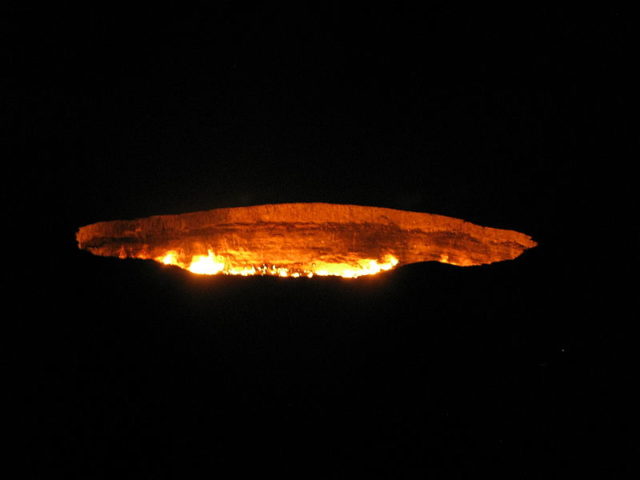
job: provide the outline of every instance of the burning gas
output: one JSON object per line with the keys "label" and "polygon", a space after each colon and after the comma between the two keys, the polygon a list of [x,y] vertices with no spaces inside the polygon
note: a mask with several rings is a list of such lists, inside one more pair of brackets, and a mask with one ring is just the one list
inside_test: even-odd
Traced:
{"label": "burning gas", "polygon": [[183,268],[197,274],[270,275],[285,277],[339,276],[349,278],[375,274],[405,264],[429,261],[435,261],[461,266],[481,265],[515,258],[537,244],[529,236],[513,231],[479,226],[462,220],[444,216],[383,208],[319,203],[294,203],[218,209],[177,215],[162,215],[139,219],[101,222],[81,227],[76,235],[79,247],[97,255],[149,259]]}

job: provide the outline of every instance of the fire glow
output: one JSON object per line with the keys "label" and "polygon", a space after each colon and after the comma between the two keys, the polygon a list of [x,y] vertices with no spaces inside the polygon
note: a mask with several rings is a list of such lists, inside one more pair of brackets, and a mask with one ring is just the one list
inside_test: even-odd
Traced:
{"label": "fire glow", "polygon": [[235,266],[221,255],[217,255],[210,249],[206,255],[196,255],[189,258],[176,250],[172,250],[161,256],[154,259],[164,264],[177,266],[196,274],[213,275],[221,273],[225,274],[246,276],[255,275],[270,275],[297,278],[303,276],[311,278],[315,275],[322,276],[340,276],[346,278],[354,278],[364,275],[370,275],[391,269],[398,263],[398,259],[391,255],[387,255],[381,263],[374,259],[357,259],[350,263],[334,263],[318,262],[313,264],[311,269],[295,270],[291,272],[289,268],[272,265],[250,266]]}
{"label": "fire glow", "polygon": [[529,236],[514,231],[484,227],[451,217],[383,208],[319,203],[297,203],[228,208],[175,215],[162,215],[139,219],[101,222],[81,227],[76,235],[79,247],[97,255],[154,260],[162,264],[180,267],[195,274],[210,275],[268,275],[291,278],[321,276],[335,276],[350,278],[376,274],[410,263],[434,261],[460,266],[472,266],[513,259],[537,244]]}

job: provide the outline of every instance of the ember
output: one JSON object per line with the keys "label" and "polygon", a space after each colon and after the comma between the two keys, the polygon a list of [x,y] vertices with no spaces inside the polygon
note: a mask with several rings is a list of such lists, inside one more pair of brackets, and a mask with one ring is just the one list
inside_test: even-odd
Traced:
{"label": "ember", "polygon": [[149,259],[183,268],[197,274],[270,275],[285,277],[338,276],[350,278],[374,274],[410,263],[434,261],[460,266],[472,266],[513,259],[537,244],[529,236],[513,231],[480,226],[458,219],[437,215],[384,208],[320,203],[294,203],[218,209],[177,215],[162,215],[139,219],[101,222],[79,228],[76,236],[79,247],[97,255]]}

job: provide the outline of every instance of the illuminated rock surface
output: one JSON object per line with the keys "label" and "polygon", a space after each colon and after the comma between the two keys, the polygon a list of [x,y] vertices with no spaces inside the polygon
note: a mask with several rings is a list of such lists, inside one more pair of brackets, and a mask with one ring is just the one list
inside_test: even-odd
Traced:
{"label": "illuminated rock surface", "polygon": [[97,255],[149,259],[185,268],[195,273],[210,274],[220,273],[245,275],[260,274],[291,276],[333,275],[352,277],[376,273],[409,263],[435,261],[461,266],[481,265],[515,258],[537,244],[529,236],[513,231],[479,226],[459,219],[437,215],[384,208],[320,203],[294,203],[218,209],[175,215],[162,215],[139,219],[101,222],[79,228],[76,236],[79,247]]}

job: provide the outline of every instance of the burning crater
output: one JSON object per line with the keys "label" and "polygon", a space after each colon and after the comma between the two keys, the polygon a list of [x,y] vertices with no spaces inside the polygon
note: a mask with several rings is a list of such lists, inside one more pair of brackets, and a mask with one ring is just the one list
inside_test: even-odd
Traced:
{"label": "burning crater", "polygon": [[218,209],[175,215],[162,215],[139,219],[107,221],[80,227],[76,236],[79,247],[96,255],[148,259],[183,268],[197,274],[274,275],[283,277],[320,276],[332,275],[350,278],[374,274],[410,263],[434,261],[460,266],[473,266],[513,259],[537,244],[529,236],[515,231],[479,226],[459,219],[438,215],[375,207],[318,203],[292,203]]}

